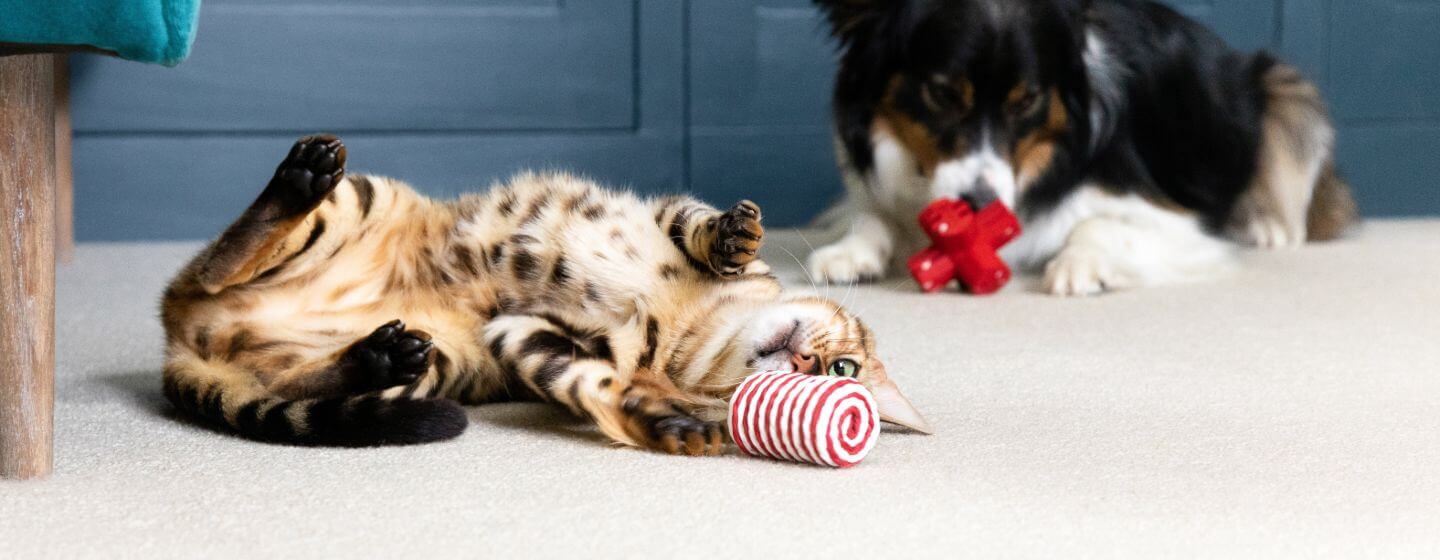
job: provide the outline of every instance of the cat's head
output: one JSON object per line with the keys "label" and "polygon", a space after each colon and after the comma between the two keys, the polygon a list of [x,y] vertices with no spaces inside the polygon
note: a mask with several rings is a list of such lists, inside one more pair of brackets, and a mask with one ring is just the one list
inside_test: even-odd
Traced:
{"label": "cat's head", "polygon": [[814,296],[799,295],[787,297],[755,314],[740,333],[740,343],[746,350],[746,367],[748,371],[793,371],[811,374],[854,378],[870,389],[876,400],[883,420],[929,434],[931,430],[927,422],[888,376],[884,365],[876,353],[875,336],[867,326],[847,310],[830,300]]}

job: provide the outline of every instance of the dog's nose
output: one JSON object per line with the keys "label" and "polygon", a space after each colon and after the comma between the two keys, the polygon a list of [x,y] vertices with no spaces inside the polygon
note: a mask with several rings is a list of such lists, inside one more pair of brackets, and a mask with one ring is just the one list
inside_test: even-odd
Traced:
{"label": "dog's nose", "polygon": [[973,188],[961,197],[976,210],[984,208],[997,199],[997,194],[994,188],[987,179],[983,178],[978,179]]}
{"label": "dog's nose", "polygon": [[814,355],[808,354],[793,353],[791,356],[791,362],[794,367],[796,372],[811,374],[816,373],[815,369],[818,365],[818,361]]}

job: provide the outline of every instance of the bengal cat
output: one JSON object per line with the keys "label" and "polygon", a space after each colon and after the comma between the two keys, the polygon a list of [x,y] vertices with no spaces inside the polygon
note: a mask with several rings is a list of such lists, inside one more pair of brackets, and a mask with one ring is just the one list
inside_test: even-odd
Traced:
{"label": "bengal cat", "polygon": [[757,255],[763,232],[759,207],[745,200],[724,213],[686,196],[646,200],[564,174],[522,174],[484,193],[445,202],[428,199],[393,179],[345,174],[346,148],[335,136],[301,138],[251,207],[177,276],[164,295],[162,315],[167,337],[163,391],[184,412],[255,439],[341,446],[419,443],[456,437],[468,423],[461,404],[540,398],[593,421],[606,436],[626,445],[701,456],[722,452],[726,400],[744,377],[759,368],[856,377],[875,392],[885,419],[926,432],[929,427],[888,378],[869,329],[840,306],[819,297],[787,294]]}

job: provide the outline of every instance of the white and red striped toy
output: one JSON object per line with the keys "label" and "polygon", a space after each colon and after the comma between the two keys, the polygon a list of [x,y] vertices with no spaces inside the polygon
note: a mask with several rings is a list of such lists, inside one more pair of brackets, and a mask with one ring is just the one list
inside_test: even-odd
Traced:
{"label": "white and red striped toy", "polygon": [[880,431],[880,418],[875,399],[863,385],[851,378],[810,375],[786,372],[760,372],[750,376],[739,385],[730,403],[728,425],[731,437],[742,452],[750,455],[843,468],[858,464],[875,445]]}

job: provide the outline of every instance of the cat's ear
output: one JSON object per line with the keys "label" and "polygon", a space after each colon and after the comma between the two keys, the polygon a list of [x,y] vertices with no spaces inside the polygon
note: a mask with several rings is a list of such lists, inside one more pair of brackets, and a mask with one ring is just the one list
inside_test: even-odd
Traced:
{"label": "cat's ear", "polygon": [[931,427],[920,413],[900,391],[897,385],[889,379],[884,379],[871,387],[872,394],[876,400],[881,418],[884,421],[903,426],[928,435],[933,433]]}

